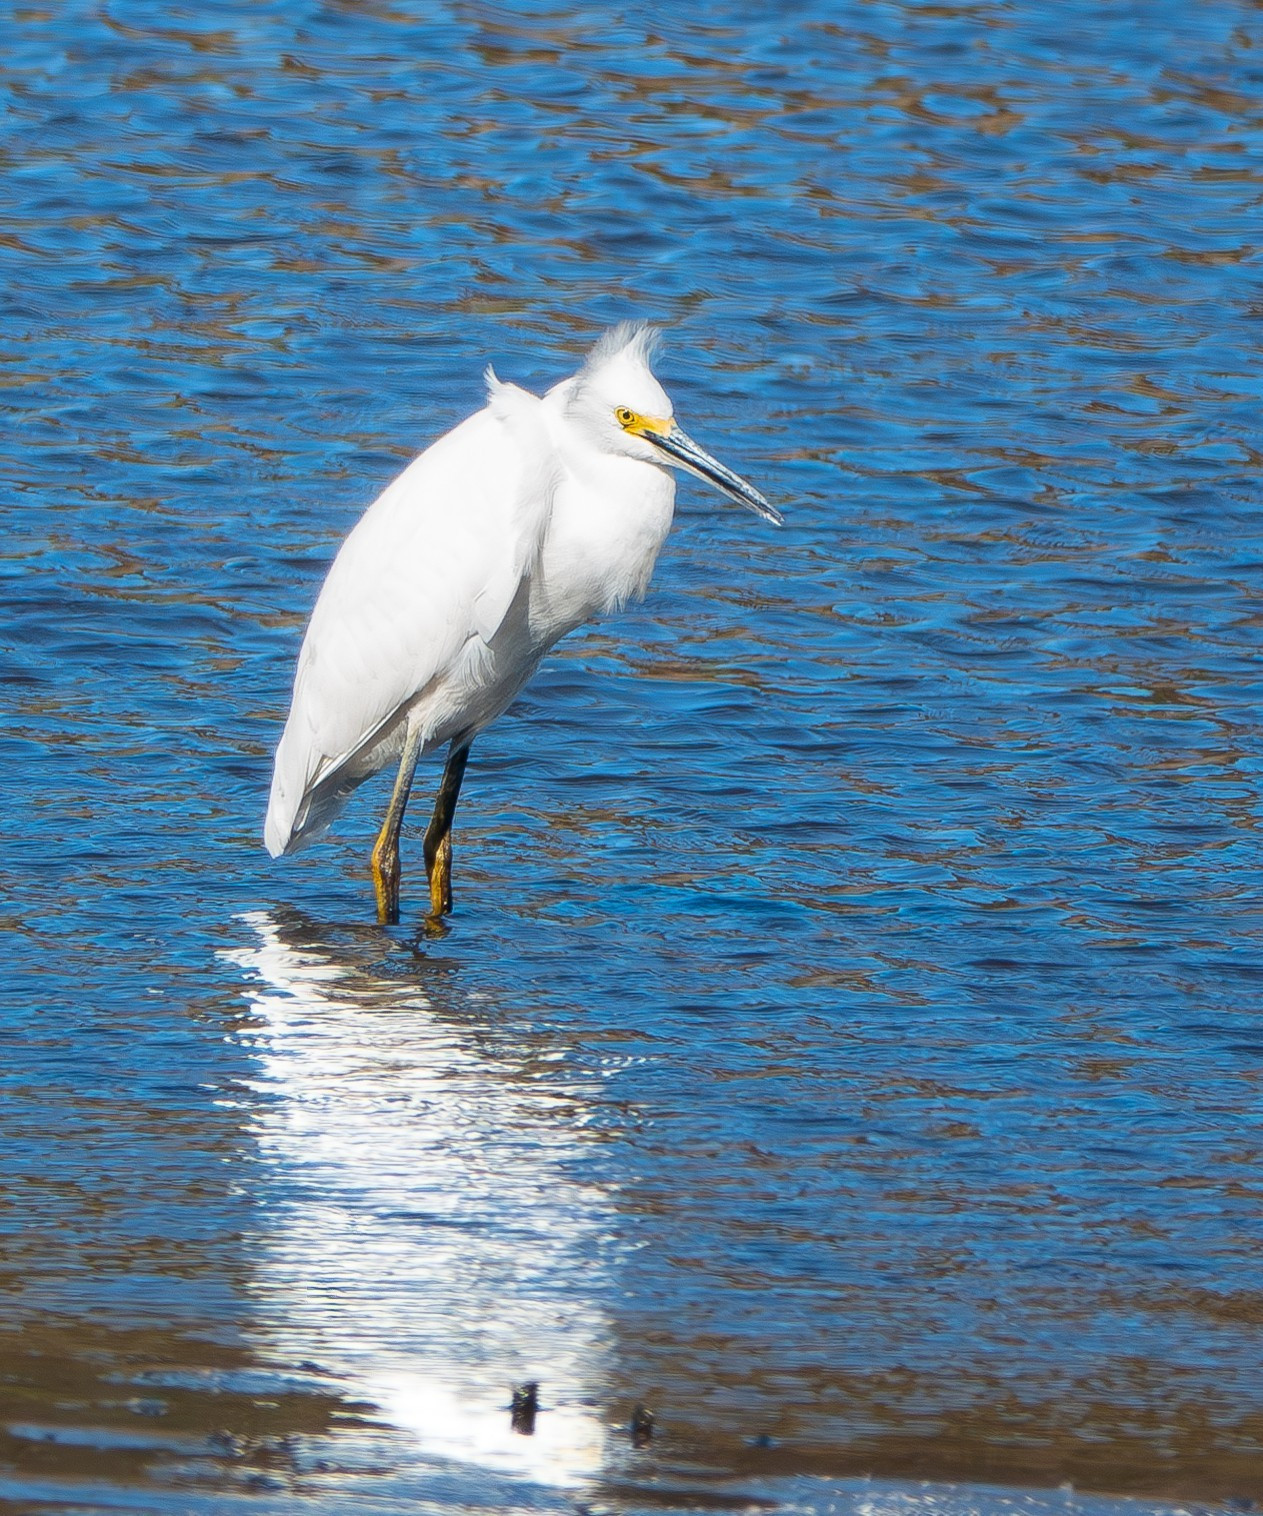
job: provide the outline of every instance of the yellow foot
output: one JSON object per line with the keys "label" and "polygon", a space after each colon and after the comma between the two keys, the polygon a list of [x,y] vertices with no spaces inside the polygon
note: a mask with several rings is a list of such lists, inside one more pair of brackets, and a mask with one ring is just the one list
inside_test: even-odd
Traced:
{"label": "yellow foot", "polygon": [[371,857],[371,868],[376,901],[378,923],[382,925],[396,924],[399,919],[399,901],[400,867],[399,856],[397,848],[381,850],[375,847]]}
{"label": "yellow foot", "polygon": [[430,908],[430,920],[435,921],[450,913],[452,906],[451,881],[451,836],[449,831],[441,840],[437,846],[429,874]]}

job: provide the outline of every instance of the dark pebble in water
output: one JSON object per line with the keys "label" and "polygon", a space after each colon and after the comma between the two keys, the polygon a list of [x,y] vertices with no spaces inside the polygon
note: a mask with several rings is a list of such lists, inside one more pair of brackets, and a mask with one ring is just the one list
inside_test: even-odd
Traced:
{"label": "dark pebble in water", "polygon": [[514,1388],[511,1405],[511,1426],[514,1431],[527,1436],[534,1434],[536,1416],[539,1409],[538,1398],[538,1382],[531,1381]]}
{"label": "dark pebble in water", "polygon": [[633,1446],[639,1448],[647,1446],[652,1440],[654,1429],[654,1415],[642,1404],[637,1404],[633,1411],[629,1429]]}

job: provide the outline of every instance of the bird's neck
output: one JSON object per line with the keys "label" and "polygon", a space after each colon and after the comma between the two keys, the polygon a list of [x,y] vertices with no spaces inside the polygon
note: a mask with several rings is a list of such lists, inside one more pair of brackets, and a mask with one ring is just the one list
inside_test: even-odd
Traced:
{"label": "bird's neck", "polygon": [[569,451],[565,471],[557,481],[548,528],[542,545],[540,571],[533,581],[531,613],[533,629],[549,643],[589,619],[644,595],[672,519],[675,489],[673,476],[652,464],[591,449]]}

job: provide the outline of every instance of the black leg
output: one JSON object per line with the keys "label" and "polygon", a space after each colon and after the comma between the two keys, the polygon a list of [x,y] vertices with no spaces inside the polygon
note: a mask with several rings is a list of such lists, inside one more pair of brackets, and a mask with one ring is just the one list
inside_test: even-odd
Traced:
{"label": "black leg", "polygon": [[430,893],[430,918],[436,920],[450,912],[452,904],[451,883],[451,865],[452,857],[451,828],[470,749],[470,740],[453,739],[436,799],[433,815],[424,837],[424,850]]}

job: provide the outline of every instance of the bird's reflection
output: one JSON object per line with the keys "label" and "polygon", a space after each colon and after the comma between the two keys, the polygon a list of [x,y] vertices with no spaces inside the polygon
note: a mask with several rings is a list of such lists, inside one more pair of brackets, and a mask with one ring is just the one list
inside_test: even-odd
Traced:
{"label": "bird's reflection", "polygon": [[[492,1006],[472,994],[462,1002],[442,973],[426,977],[424,961],[395,978],[381,959],[382,937],[338,940],[293,914],[255,912],[240,918],[258,940],[225,956],[245,972],[252,1048],[261,1062],[257,1134],[264,1161],[267,1229],[255,1275],[259,1318],[265,1345],[290,1365],[312,1359],[417,1439],[424,1456],[569,1487],[597,1476],[604,1457],[603,1378],[610,1331],[599,1304],[611,1208],[610,1195],[585,1173],[584,1088],[561,1075],[561,1054],[497,1042]],[[532,1381],[539,1381],[538,1412],[526,1428],[516,1406]]]}

